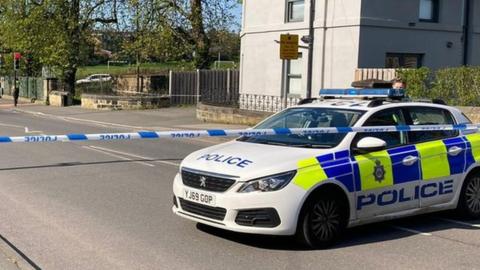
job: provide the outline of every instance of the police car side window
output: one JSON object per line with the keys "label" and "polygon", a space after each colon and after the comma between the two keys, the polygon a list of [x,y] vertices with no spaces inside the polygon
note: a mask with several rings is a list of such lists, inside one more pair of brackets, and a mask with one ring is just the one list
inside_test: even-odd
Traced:
{"label": "police car side window", "polygon": [[[412,107],[407,109],[408,113],[408,117],[411,119],[412,125],[448,125],[455,124],[453,117],[450,112],[444,109],[428,107]],[[446,138],[458,136],[458,131],[412,131],[408,133],[409,141],[411,144],[429,141],[438,140]]]}
{"label": "police car side window", "polygon": [[[371,116],[362,126],[392,126],[407,125],[401,109],[395,108],[397,109],[389,109],[378,112]],[[352,147],[355,147],[359,140],[366,137],[373,137],[378,138],[384,140],[387,144],[387,148],[390,148],[402,145],[406,143],[406,136],[405,132],[382,132],[380,133],[358,133],[352,142]]]}

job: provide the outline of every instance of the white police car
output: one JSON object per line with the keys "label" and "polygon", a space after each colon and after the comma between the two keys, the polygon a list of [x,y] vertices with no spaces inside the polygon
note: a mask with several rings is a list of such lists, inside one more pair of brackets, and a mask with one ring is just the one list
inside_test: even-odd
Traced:
{"label": "white police car", "polygon": [[[403,90],[383,89],[321,90],[322,100],[290,108],[276,114],[257,125],[252,131],[252,136],[245,136],[230,142],[206,148],[191,154],[182,161],[180,171],[175,178],[173,186],[174,196],[173,212],[182,217],[215,227],[238,232],[277,235],[296,235],[308,245],[314,247],[325,247],[333,243],[345,228],[367,223],[435,211],[456,208],[471,217],[480,217],[480,133],[462,128],[471,123],[458,109],[440,104],[402,101]],[[362,133],[356,132],[328,134],[306,132],[301,135],[289,133],[290,128],[339,127],[344,131],[361,126],[396,126],[399,131]],[[412,127],[424,125],[452,125],[459,130],[412,131]],[[269,136],[255,133],[255,129],[275,129],[279,135]]]}

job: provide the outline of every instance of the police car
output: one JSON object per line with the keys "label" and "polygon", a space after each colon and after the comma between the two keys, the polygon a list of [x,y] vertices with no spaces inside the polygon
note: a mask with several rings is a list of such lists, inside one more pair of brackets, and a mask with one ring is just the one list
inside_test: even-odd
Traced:
{"label": "police car", "polygon": [[[373,222],[449,209],[457,209],[470,217],[480,217],[480,134],[473,129],[411,131],[411,126],[434,125],[451,125],[459,127],[472,123],[460,110],[435,102],[414,102],[403,99],[403,90],[387,89],[331,89],[321,91],[319,100],[286,109],[268,118],[252,129],[251,136],[244,136],[229,142],[206,148],[191,154],[184,159],[173,183],[173,212],[182,217],[204,224],[236,232],[275,235],[295,235],[306,244],[312,247],[327,247],[335,241],[345,228]],[[395,126],[399,131],[386,132],[315,133],[301,135],[289,133],[287,129],[333,127],[344,128],[362,127]],[[274,136],[256,134],[254,129],[274,129],[280,131]]]}

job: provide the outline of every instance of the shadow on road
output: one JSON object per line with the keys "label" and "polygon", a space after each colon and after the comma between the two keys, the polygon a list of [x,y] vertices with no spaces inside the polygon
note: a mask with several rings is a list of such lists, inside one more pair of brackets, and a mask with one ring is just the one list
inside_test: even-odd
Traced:
{"label": "shadow on road", "polygon": [[142,159],[120,160],[101,161],[95,162],[67,162],[52,164],[39,165],[27,166],[12,167],[6,168],[0,168],[0,171],[7,171],[22,170],[35,169],[50,168],[73,167],[79,166],[98,165],[112,164],[123,163],[148,162],[159,162],[163,161],[170,162],[178,162],[182,160],[182,157],[177,159]]}
{"label": "shadow on road", "polygon": [[[480,224],[480,220],[468,220],[460,217],[452,211],[447,212],[443,212],[412,217],[386,222],[376,223],[352,228],[347,230],[341,240],[334,246],[329,249],[336,249],[374,243],[390,241],[413,236],[415,233],[400,229],[398,227],[432,234],[436,232],[452,229],[473,230],[480,230],[480,227],[475,227],[468,224]],[[263,249],[276,250],[288,250],[292,251],[309,250],[298,243],[293,236],[275,236],[257,235],[238,233],[228,231],[201,224],[197,224],[197,229],[208,234],[241,244]],[[445,221],[447,220],[452,220],[457,222]]]}

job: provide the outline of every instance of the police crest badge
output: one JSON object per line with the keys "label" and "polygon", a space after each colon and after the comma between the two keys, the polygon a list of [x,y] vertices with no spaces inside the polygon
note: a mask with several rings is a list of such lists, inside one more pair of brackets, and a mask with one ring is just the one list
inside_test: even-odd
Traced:
{"label": "police crest badge", "polygon": [[374,170],[373,174],[375,178],[375,181],[380,182],[382,182],[385,178],[385,171],[384,167],[379,160],[375,160],[375,163]]}

